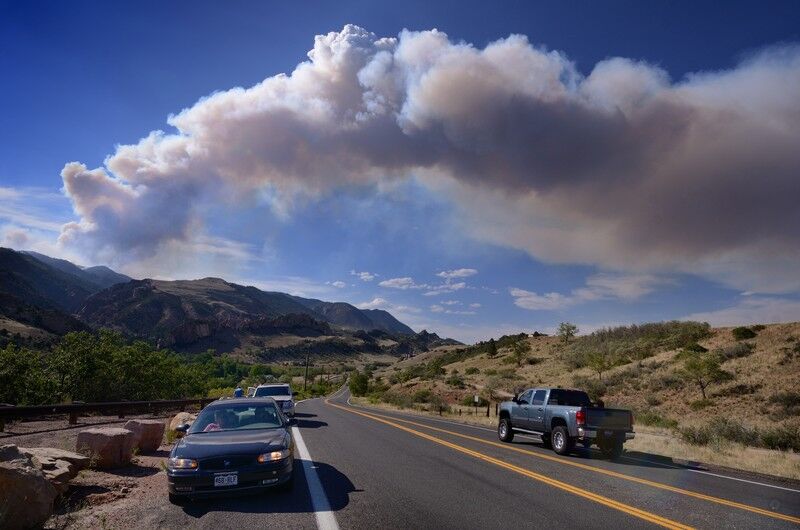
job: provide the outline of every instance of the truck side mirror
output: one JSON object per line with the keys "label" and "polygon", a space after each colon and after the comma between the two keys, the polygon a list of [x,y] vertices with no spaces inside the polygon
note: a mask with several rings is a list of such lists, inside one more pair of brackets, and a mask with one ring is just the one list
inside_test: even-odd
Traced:
{"label": "truck side mirror", "polygon": [[192,425],[188,423],[184,423],[186,424],[178,425],[175,429],[177,432],[186,433],[190,427]]}

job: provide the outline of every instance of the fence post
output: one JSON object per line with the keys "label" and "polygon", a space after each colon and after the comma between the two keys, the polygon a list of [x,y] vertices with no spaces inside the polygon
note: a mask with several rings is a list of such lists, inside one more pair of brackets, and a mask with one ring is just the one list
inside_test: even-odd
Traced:
{"label": "fence post", "polygon": [[498,409],[499,403],[495,403],[495,416],[499,415],[498,414]]}
{"label": "fence post", "polygon": [[69,418],[69,424],[73,425],[78,423],[77,422],[78,415],[77,411],[72,410],[74,411],[70,411]]}
{"label": "fence post", "polygon": [[489,418],[490,416],[490,404],[488,401],[487,404],[486,417]]}
{"label": "fence post", "polygon": [[5,423],[5,419],[4,417],[0,417],[0,432],[4,432]]}

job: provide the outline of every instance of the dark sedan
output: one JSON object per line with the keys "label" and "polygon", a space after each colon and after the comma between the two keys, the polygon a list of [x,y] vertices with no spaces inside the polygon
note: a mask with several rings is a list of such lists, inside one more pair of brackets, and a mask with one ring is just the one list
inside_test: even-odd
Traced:
{"label": "dark sedan", "polygon": [[222,493],[253,491],[272,487],[291,488],[293,481],[294,459],[294,441],[289,429],[288,421],[272,398],[240,399],[221,399],[205,407],[191,426],[185,425],[179,428],[187,433],[171,450],[167,471],[170,502],[179,502],[187,497],[191,498]]}

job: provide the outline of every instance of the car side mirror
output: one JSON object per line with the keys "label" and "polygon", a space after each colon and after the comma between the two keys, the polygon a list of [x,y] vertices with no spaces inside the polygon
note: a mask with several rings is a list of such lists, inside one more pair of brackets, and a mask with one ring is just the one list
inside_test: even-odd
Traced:
{"label": "car side mirror", "polygon": [[519,397],[518,395],[514,395],[511,401],[514,403],[518,403],[518,399]]}
{"label": "car side mirror", "polygon": [[177,428],[174,429],[178,432],[181,432],[185,434],[191,426],[191,424],[187,423],[175,427]]}

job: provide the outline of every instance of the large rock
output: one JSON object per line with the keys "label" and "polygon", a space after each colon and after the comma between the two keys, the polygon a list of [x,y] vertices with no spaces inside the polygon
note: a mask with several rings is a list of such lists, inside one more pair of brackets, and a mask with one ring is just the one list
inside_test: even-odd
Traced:
{"label": "large rock", "polygon": [[56,487],[59,492],[63,493],[67,490],[69,481],[77,475],[79,471],[89,466],[90,458],[80,454],[60,449],[41,447],[35,448],[19,448],[19,451],[29,457],[35,466],[41,470],[45,477]]}
{"label": "large rock", "polygon": [[192,424],[198,415],[186,412],[179,412],[170,422],[169,426],[169,430],[174,433],[179,437],[184,434],[177,431],[176,430],[177,427],[184,424]]}
{"label": "large rock", "polygon": [[58,495],[58,491],[45,477],[42,472],[35,466],[30,457],[21,452],[14,444],[0,446],[0,529],[13,530],[40,527],[52,513],[54,500]]}
{"label": "large rock", "polygon": [[133,419],[126,422],[124,428],[133,432],[136,440],[135,445],[141,452],[154,452],[160,447],[163,437],[165,429],[164,421],[156,420]]}
{"label": "large rock", "polygon": [[126,466],[130,462],[136,439],[134,433],[128,429],[111,427],[101,427],[84,430],[79,432],[76,445],[78,451],[90,457],[96,467],[104,469]]}

